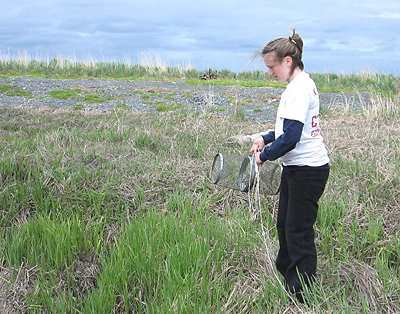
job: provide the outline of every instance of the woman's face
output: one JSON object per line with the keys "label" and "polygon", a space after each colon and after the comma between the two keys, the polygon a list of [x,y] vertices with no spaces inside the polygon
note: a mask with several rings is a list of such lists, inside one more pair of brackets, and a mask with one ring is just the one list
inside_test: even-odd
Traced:
{"label": "woman's face", "polygon": [[268,67],[268,73],[269,75],[273,75],[275,80],[280,83],[288,82],[291,76],[290,74],[290,70],[292,62],[292,59],[289,57],[285,57],[280,63],[276,58],[276,52],[272,52],[267,54],[263,57],[265,65]]}

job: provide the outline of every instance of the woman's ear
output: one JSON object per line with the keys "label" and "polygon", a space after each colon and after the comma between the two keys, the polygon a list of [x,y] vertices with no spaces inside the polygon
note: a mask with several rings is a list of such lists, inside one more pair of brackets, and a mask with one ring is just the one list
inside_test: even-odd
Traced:
{"label": "woman's ear", "polygon": [[288,67],[291,67],[292,65],[293,60],[292,59],[290,56],[286,56],[284,59],[285,62]]}

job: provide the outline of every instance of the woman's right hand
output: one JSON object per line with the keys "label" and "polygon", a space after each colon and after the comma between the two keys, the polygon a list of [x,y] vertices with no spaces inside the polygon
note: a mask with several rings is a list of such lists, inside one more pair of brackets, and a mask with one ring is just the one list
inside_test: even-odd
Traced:
{"label": "woman's right hand", "polygon": [[262,151],[265,145],[263,137],[258,137],[253,143],[251,149],[250,148],[250,153],[253,153],[257,151]]}

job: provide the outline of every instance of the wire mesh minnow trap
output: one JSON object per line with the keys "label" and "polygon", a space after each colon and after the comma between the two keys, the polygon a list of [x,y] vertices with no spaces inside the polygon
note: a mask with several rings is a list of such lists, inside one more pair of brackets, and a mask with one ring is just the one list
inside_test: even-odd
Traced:
{"label": "wire mesh minnow trap", "polygon": [[210,175],[211,179],[213,183],[222,187],[238,190],[243,192],[247,192],[255,186],[257,181],[257,175],[259,175],[260,183],[260,189],[265,193],[271,195],[277,194],[279,190],[281,175],[281,166],[275,163],[269,162],[264,162],[262,166],[257,166],[253,156],[248,156],[244,157],[239,155],[234,155],[218,153],[214,157]]}

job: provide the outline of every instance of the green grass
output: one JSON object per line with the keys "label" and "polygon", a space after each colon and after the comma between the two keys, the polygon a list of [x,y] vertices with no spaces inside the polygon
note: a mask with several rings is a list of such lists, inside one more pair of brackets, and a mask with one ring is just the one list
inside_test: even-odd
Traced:
{"label": "green grass", "polygon": [[85,107],[84,106],[83,104],[76,104],[71,107],[75,110],[81,110]]}
{"label": "green grass", "polygon": [[28,90],[24,90],[12,85],[7,84],[3,84],[1,85],[0,86],[0,93],[4,93],[8,96],[13,97],[13,96],[30,97],[32,93]]}
{"label": "green grass", "polygon": [[83,94],[84,94],[84,91],[80,89],[69,89],[67,90],[55,90],[49,91],[49,93],[53,98],[60,99],[81,99]]}
{"label": "green grass", "polygon": [[102,95],[100,94],[90,94],[86,91],[79,89],[69,89],[65,90],[55,90],[49,91],[50,96],[57,99],[72,99],[85,101],[91,103],[97,103],[106,102],[104,101],[115,99],[115,97]]}
{"label": "green grass", "polygon": [[[193,207],[191,197],[180,192],[167,199],[166,215],[156,211],[151,211],[135,220],[124,226],[124,233],[116,243],[114,252],[104,260],[103,271],[99,281],[98,287],[91,292],[85,305],[86,312],[92,311],[109,313],[118,305],[115,295],[119,295],[125,311],[158,313],[171,310],[175,307],[178,312],[220,312],[222,305],[218,306],[220,299],[228,296],[218,287],[229,285],[229,277],[224,275],[223,260],[227,258],[227,253],[234,249],[232,259],[238,259],[241,251],[246,247],[251,250],[252,245],[243,234],[235,233],[215,215],[210,215],[204,220],[204,207]],[[132,269],[131,273],[121,273],[121,269]],[[218,244],[214,244],[214,239],[222,239]],[[143,304],[149,305],[144,308]]]}
{"label": "green grass", "polygon": [[157,103],[157,108],[155,109],[159,112],[163,112],[172,111],[178,109],[183,108],[183,104],[176,104],[168,105],[161,102],[159,103]]}
{"label": "green grass", "polygon": [[[107,114],[75,110],[4,108],[0,111],[0,137],[3,150],[0,156],[0,257],[2,288],[0,296],[6,295],[5,304],[12,312],[43,313],[279,313],[287,312],[344,313],[395,313],[400,311],[400,236],[398,228],[398,200],[400,196],[400,132],[398,125],[400,115],[397,104],[382,102],[357,114],[339,110],[322,113],[323,133],[331,157],[331,173],[325,193],[321,200],[315,229],[318,254],[318,280],[309,297],[313,302],[308,306],[291,303],[274,275],[274,260],[278,244],[276,229],[277,197],[261,196],[262,218],[249,209],[249,195],[213,186],[209,180],[209,170],[214,154],[220,150],[246,156],[250,147],[230,147],[223,144],[229,136],[259,132],[263,127],[248,122],[242,110],[238,110],[237,115],[229,118],[206,112],[193,114],[159,103],[162,113],[132,113],[123,103]],[[88,94],[78,90],[66,90],[52,96],[81,99]],[[262,227],[268,232],[262,235]]]}
{"label": "green grass", "polygon": [[91,103],[98,103],[105,102],[105,101],[114,99],[114,97],[110,96],[103,96],[99,94],[88,94],[84,96],[84,100]]}

